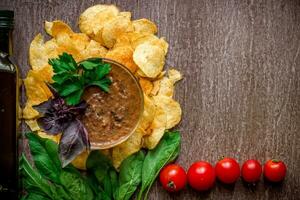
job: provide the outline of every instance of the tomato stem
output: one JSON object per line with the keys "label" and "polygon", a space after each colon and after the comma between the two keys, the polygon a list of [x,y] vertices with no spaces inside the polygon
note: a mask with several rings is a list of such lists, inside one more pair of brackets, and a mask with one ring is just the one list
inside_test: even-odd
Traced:
{"label": "tomato stem", "polygon": [[172,189],[176,189],[176,186],[173,181],[169,181],[167,185],[168,187]]}
{"label": "tomato stem", "polygon": [[281,161],[277,159],[272,159],[272,162],[277,163],[279,163]]}

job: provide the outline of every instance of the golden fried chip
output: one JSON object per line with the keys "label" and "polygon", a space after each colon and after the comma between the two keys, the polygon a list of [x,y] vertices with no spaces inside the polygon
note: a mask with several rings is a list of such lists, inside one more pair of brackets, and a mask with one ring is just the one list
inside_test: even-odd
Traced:
{"label": "golden fried chip", "polygon": [[106,22],[116,17],[119,13],[119,11],[117,7],[113,5],[104,5],[100,4],[88,8],[80,15],[79,22],[79,27],[81,31],[81,32],[85,33],[91,37],[94,38],[95,34],[100,30],[101,30]]}
{"label": "golden fried chip", "polygon": [[81,57],[82,59],[86,59],[94,57],[105,57],[107,53],[107,49],[104,47],[99,43],[93,40],[90,40],[89,44],[87,46],[81,53]]}
{"label": "golden fried chip", "polygon": [[146,33],[153,34],[157,33],[157,29],[156,25],[152,22],[150,20],[146,19],[143,18],[143,19],[134,20],[133,23],[134,28],[136,32],[142,32]]}
{"label": "golden fried chip", "polygon": [[171,81],[172,79],[173,84],[182,79],[182,75],[178,70],[174,69],[170,69],[169,71],[168,69],[168,76]]}
{"label": "golden fried chip", "polygon": [[40,128],[38,124],[36,119],[31,119],[29,120],[25,120],[25,122],[29,127],[31,130],[32,131],[36,131],[40,130]]}
{"label": "golden fried chip", "polygon": [[124,33],[133,32],[134,29],[131,21],[125,16],[120,15],[108,22],[103,26],[102,35],[103,42],[105,47],[111,48],[113,47],[118,37]]}
{"label": "golden fried chip", "polygon": [[45,82],[50,82],[49,78],[50,78],[52,74],[51,75],[47,74],[47,68],[43,68],[42,70],[30,70],[27,75],[26,79],[24,79],[25,88],[26,88],[27,101],[31,103],[31,105],[37,105],[43,102],[48,100],[52,95],[51,91],[50,91]]}
{"label": "golden fried chip", "polygon": [[29,52],[29,61],[32,68],[36,70],[36,69],[40,69],[44,67],[48,64],[48,57],[47,53],[45,49],[44,42],[43,38],[41,34],[38,34],[33,40],[30,45]]}
{"label": "golden fried chip", "polygon": [[156,107],[153,101],[148,96],[144,94],[144,109],[143,114],[141,118],[141,120],[139,124],[138,128],[143,131],[143,135],[147,134],[146,129],[148,129],[152,122],[153,122],[155,115],[156,111]]}
{"label": "golden fried chip", "polygon": [[172,80],[166,77],[164,77],[160,80],[159,81],[159,89],[157,95],[162,95],[170,97],[173,97],[174,89],[174,85]]}
{"label": "golden fried chip", "polygon": [[82,170],[86,170],[86,162],[89,155],[89,151],[84,151],[73,160],[72,163],[74,166],[75,167],[78,169]]}
{"label": "golden fried chip", "polygon": [[134,63],[133,58],[133,49],[129,46],[123,46],[115,48],[114,48],[107,53],[105,57],[113,60],[118,62],[122,64],[126,67],[132,72],[134,73],[137,69],[137,65]]}
{"label": "golden fried chip", "polygon": [[116,169],[119,168],[120,165],[124,159],[140,150],[142,145],[142,139],[143,135],[141,131],[142,130],[137,129],[129,138],[129,139],[119,145],[118,145],[112,149],[112,156],[113,164]]}
{"label": "golden fried chip", "polygon": [[23,110],[23,118],[28,120],[33,119],[39,116],[38,110],[37,112],[36,110],[32,108],[32,104],[29,102],[27,102],[25,108]]}
{"label": "golden fried chip", "polygon": [[153,96],[153,99],[156,105],[164,109],[166,115],[167,121],[166,129],[168,129],[172,128],[179,123],[181,119],[182,111],[181,109],[180,104],[173,99],[169,97],[163,95],[159,95],[157,96]]}
{"label": "golden fried chip", "polygon": [[159,75],[163,68],[165,61],[164,51],[160,48],[156,46],[146,43],[143,44],[139,45],[135,50],[133,55],[133,59],[140,69],[147,77],[154,78],[158,75]]}
{"label": "golden fried chip", "polygon": [[158,144],[164,133],[166,129],[167,123],[167,116],[163,107],[157,106],[154,119],[150,127],[150,128],[152,131],[150,135],[145,137],[144,138],[144,147],[151,149],[155,148],[157,144]]}
{"label": "golden fried chip", "polygon": [[146,95],[149,95],[151,92],[153,88],[153,83],[149,80],[145,78],[141,77],[139,80],[140,85],[143,91]]}
{"label": "golden fried chip", "polygon": [[70,35],[74,33],[70,27],[65,23],[63,21],[57,20],[56,21],[52,21],[52,22],[45,21],[45,30],[49,35],[53,37],[57,37],[58,34],[65,33]]}
{"label": "golden fried chip", "polygon": [[124,17],[128,19],[129,21],[131,18],[131,12],[120,12],[119,15]]}
{"label": "golden fried chip", "polygon": [[59,143],[61,136],[61,134],[55,135],[50,135],[42,131],[38,131],[37,133],[40,137],[49,139],[57,143]]}

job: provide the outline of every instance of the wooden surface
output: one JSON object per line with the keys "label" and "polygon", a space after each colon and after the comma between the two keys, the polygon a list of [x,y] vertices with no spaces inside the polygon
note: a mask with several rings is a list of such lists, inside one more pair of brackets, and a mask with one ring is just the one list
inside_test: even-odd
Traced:
{"label": "wooden surface", "polygon": [[157,200],[178,199],[176,200],[211,199],[300,199],[300,193],[300,12],[300,1],[292,0],[254,0],[248,1],[216,0],[196,1],[152,0],[135,1],[131,0],[107,1],[75,0],[0,0],[0,8],[14,9],[16,13],[16,23],[14,35],[14,51],[24,78],[28,67],[28,47],[30,42],[36,34],[43,31],[43,20],[63,19],[77,29],[76,25],[79,14],[88,7],[97,3],[114,3],[122,9],[133,13],[133,18],[149,18],[158,24],[160,36],[164,36],[170,44],[170,48],[167,60],[168,66],[175,66],[183,72],[185,79],[177,86],[176,97],[180,102],[184,113],[183,119],[179,127],[182,132],[182,148],[178,163],[182,165],[187,169],[190,164],[197,160],[205,160],[214,163],[222,156],[230,156],[236,158],[240,163],[250,158],[256,158],[263,162],[271,158],[278,158],[284,160],[288,167],[288,173],[284,184],[275,186],[267,184],[262,180],[254,191],[244,186],[240,180],[232,187],[225,186],[218,183],[212,191],[200,194],[188,188],[176,195],[170,195],[163,191],[161,186],[157,182],[152,188],[149,199]]}

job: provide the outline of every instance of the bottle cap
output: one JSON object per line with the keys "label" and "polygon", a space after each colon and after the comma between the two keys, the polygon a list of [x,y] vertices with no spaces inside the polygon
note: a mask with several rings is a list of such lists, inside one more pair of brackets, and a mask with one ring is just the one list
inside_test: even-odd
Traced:
{"label": "bottle cap", "polygon": [[0,10],[0,28],[11,29],[13,29],[14,23],[14,12],[10,10]]}

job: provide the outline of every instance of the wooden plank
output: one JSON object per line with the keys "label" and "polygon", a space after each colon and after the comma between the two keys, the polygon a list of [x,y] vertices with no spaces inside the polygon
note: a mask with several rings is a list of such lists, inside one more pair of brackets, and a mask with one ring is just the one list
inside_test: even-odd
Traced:
{"label": "wooden plank", "polygon": [[115,3],[123,10],[133,12],[133,18],[149,18],[156,22],[159,28],[159,35],[166,37],[170,44],[167,65],[176,67],[182,71],[185,78],[177,87],[176,97],[181,103],[184,113],[183,120],[178,128],[182,131],[183,144],[180,157],[177,162],[187,169],[190,164],[197,160],[206,160],[214,163],[222,156],[230,156],[236,158],[240,163],[250,158],[255,158],[263,162],[271,158],[278,158],[284,160],[288,167],[287,178],[283,184],[279,186],[264,184],[262,180],[253,191],[244,186],[240,180],[235,186],[227,187],[218,183],[212,191],[200,194],[188,188],[176,195],[168,195],[157,182],[150,192],[149,199],[184,199],[189,200],[202,198],[215,199],[298,199],[300,195],[300,66],[300,0],[233,1],[209,0],[198,1],[186,0],[171,1],[173,0],[135,1],[126,0],[110,1],[75,0],[71,1],[47,0],[1,0],[0,7],[14,9],[16,13],[16,25],[14,35],[14,54],[24,77],[28,68],[28,47],[30,42],[36,34],[43,31],[43,24],[44,20],[62,19],[77,29],[76,24],[80,13],[86,8],[97,3]]}

